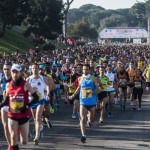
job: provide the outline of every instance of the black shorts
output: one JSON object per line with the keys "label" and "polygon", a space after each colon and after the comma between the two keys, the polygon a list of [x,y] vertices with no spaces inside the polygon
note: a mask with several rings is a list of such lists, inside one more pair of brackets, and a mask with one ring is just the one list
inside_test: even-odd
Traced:
{"label": "black shorts", "polygon": [[62,84],[60,84],[60,89],[63,90],[64,90],[64,85]]}
{"label": "black shorts", "polygon": [[107,92],[105,91],[103,91],[99,93],[98,96],[98,100],[102,101],[103,99],[107,97]]}
{"label": "black shorts", "polygon": [[17,119],[15,118],[9,118],[16,121],[17,121],[19,125],[22,125],[28,122],[30,118],[31,117],[26,117],[24,118]]}
{"label": "black shorts", "polygon": [[150,87],[150,82],[146,82],[146,87]]}
{"label": "black shorts", "polygon": [[134,86],[134,84],[128,84],[127,86],[131,88],[135,87]]}

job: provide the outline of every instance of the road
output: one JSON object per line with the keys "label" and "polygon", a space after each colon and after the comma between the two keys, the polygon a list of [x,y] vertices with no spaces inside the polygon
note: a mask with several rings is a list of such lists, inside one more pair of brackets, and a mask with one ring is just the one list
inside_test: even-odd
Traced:
{"label": "road", "polygon": [[[81,137],[80,132],[79,123],[78,119],[75,120],[71,118],[72,106],[69,104],[63,104],[58,112],[50,116],[54,126],[53,129],[48,129],[45,125],[44,130],[44,135],[41,140],[38,146],[33,145],[32,139],[26,146],[19,144],[21,150],[79,150],[135,150],[150,150],[150,101],[148,96],[143,95],[143,105],[141,111],[133,111],[129,103],[126,111],[119,110],[119,106],[117,105],[114,106],[113,117],[111,118],[107,118],[107,113],[103,124],[99,124],[98,121],[99,113],[96,114],[95,121],[92,127],[87,129],[86,136],[87,134],[87,143],[83,144],[80,140]],[[5,140],[2,125],[0,122],[0,150],[4,150],[7,149],[7,144]],[[33,128],[33,124],[31,121],[30,128]]]}

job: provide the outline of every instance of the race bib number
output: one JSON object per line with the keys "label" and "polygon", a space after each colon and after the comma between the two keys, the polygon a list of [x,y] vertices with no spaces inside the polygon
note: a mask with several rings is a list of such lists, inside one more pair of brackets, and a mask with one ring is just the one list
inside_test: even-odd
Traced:
{"label": "race bib number", "polygon": [[107,85],[101,85],[103,86],[99,88],[101,92],[102,91],[106,91],[107,89]]}
{"label": "race bib number", "polygon": [[[92,93],[91,89],[82,89],[82,98],[91,98],[92,97]],[[87,93],[88,93],[88,94],[87,95]]]}
{"label": "race bib number", "polygon": [[113,82],[111,81],[108,82],[109,87],[113,87]]}
{"label": "race bib number", "polygon": [[39,97],[39,101],[42,100],[42,97],[41,93],[37,93],[37,94]]}
{"label": "race bib number", "polygon": [[126,86],[126,79],[120,79],[120,85],[122,86]]}
{"label": "race bib number", "polygon": [[[10,112],[13,113],[20,113],[20,107],[21,109],[24,105],[24,97],[22,96],[17,96],[14,98],[15,97],[10,97]],[[22,98],[21,99],[21,97],[22,97]]]}
{"label": "race bib number", "polygon": [[135,88],[141,88],[142,86],[141,87],[141,82],[135,82]]}
{"label": "race bib number", "polygon": [[39,101],[42,100],[42,94],[40,93],[39,92],[37,87],[33,87],[33,88],[36,92],[39,97]]}

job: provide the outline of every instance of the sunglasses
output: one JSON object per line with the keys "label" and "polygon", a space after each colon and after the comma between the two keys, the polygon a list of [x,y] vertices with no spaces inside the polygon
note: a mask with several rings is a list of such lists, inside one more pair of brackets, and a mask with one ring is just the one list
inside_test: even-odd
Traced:
{"label": "sunglasses", "polygon": [[9,68],[5,68],[2,70],[11,70]]}

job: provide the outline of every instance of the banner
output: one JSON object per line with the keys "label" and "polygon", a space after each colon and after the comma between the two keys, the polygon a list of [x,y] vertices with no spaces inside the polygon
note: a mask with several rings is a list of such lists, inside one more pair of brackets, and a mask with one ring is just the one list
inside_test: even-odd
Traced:
{"label": "banner", "polygon": [[148,38],[148,32],[143,28],[131,28],[133,27],[129,28],[128,27],[126,28],[106,28],[101,31],[99,35],[101,36],[99,37],[103,39],[104,38],[140,38],[138,39],[143,38]]}

